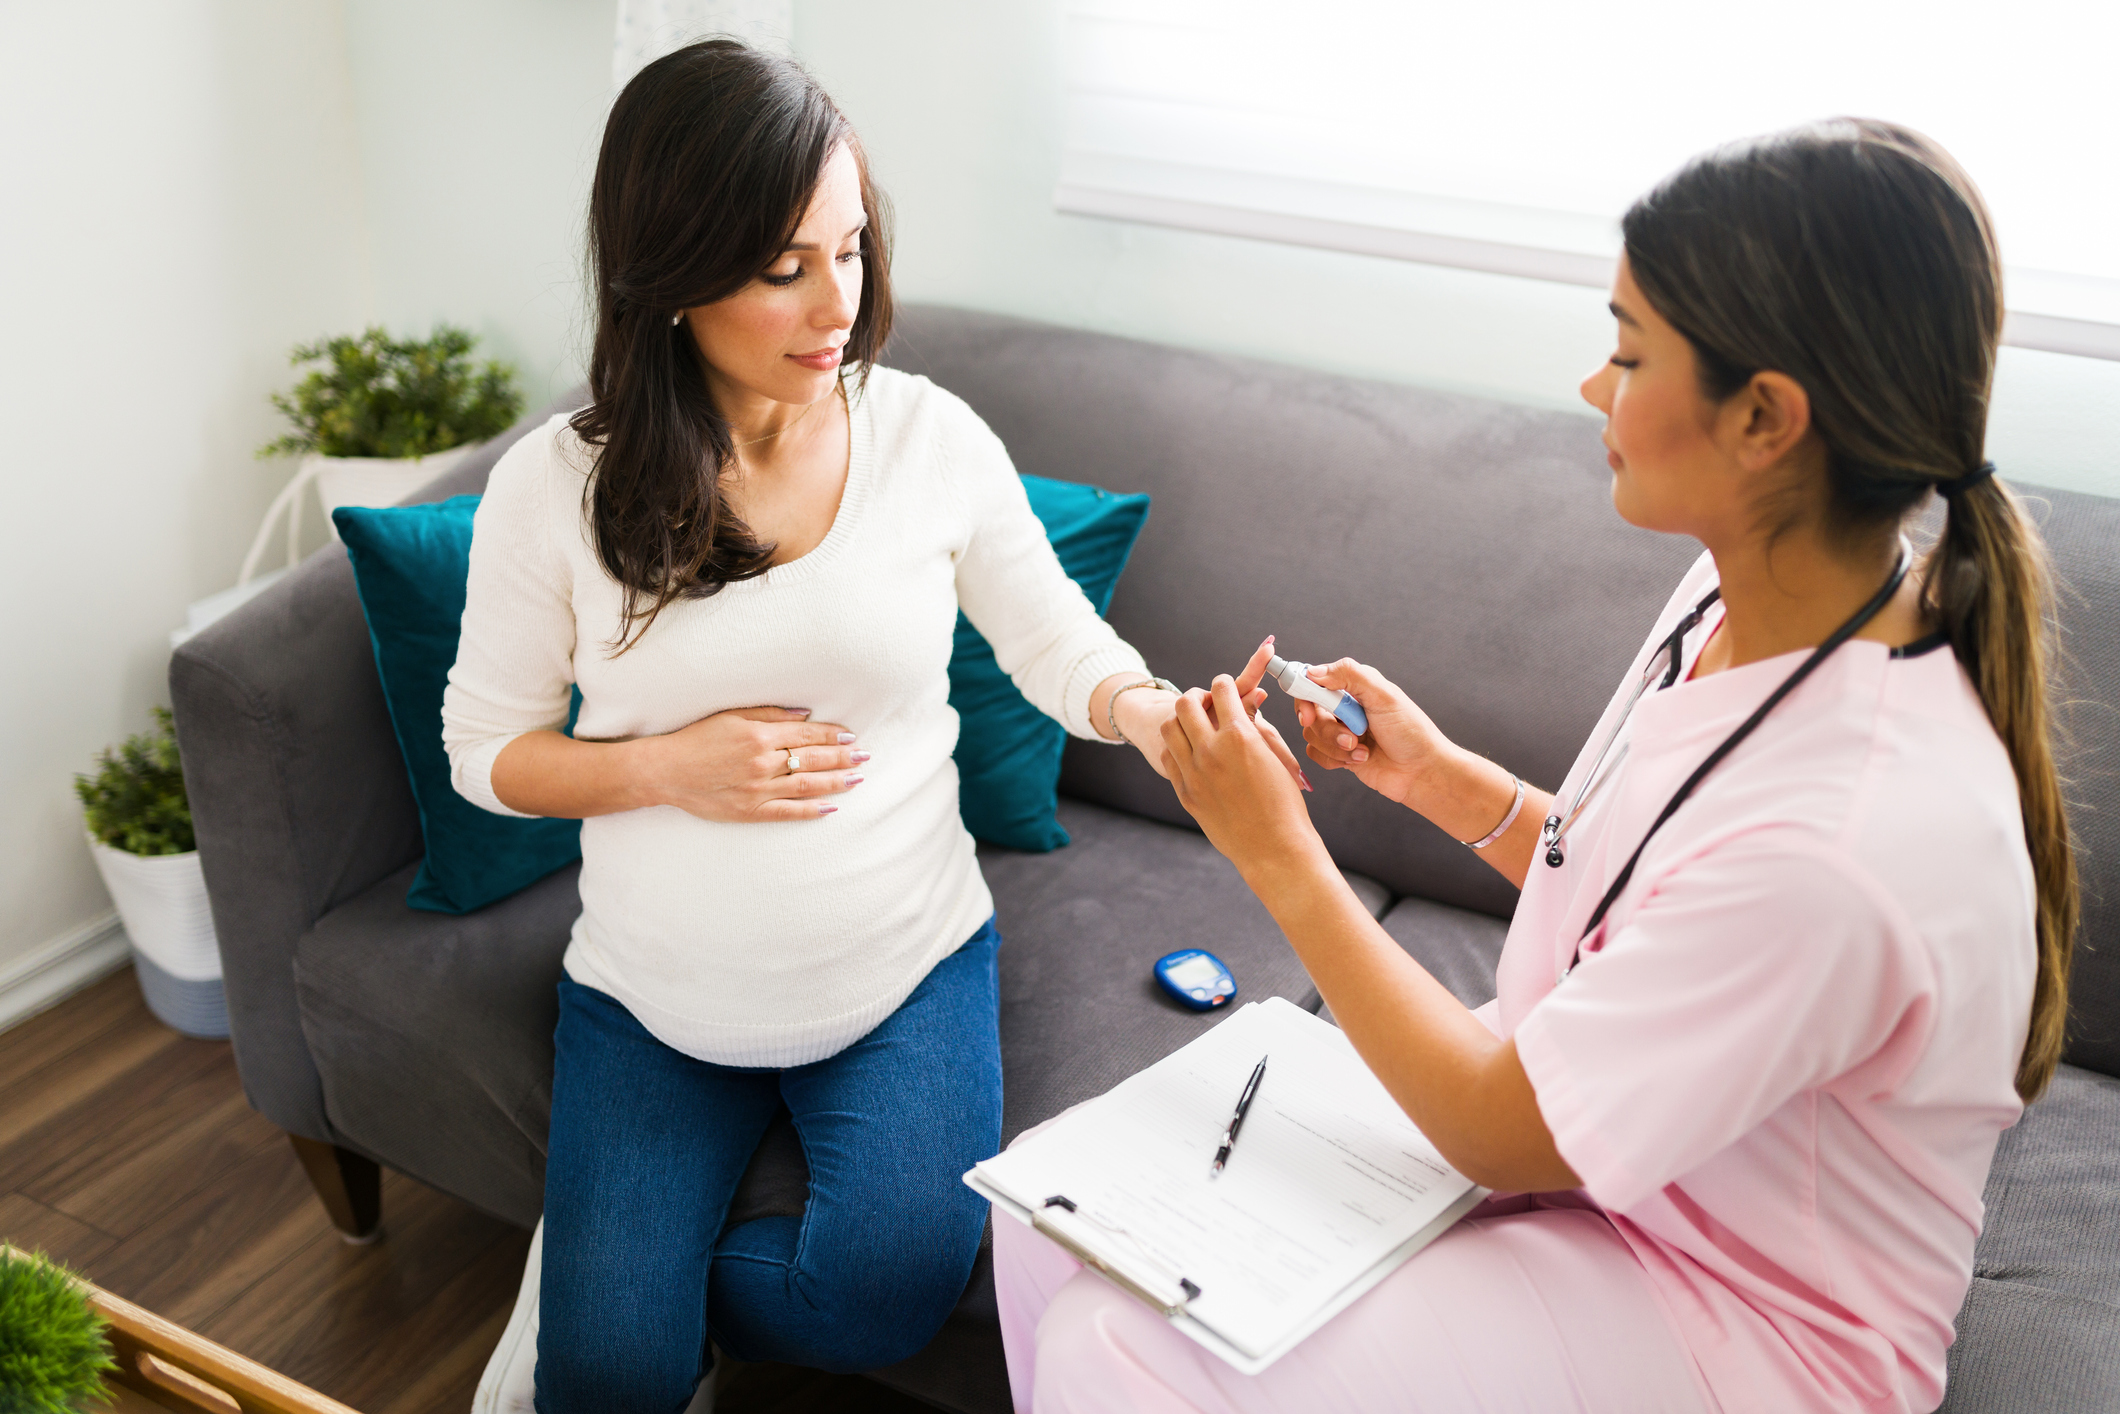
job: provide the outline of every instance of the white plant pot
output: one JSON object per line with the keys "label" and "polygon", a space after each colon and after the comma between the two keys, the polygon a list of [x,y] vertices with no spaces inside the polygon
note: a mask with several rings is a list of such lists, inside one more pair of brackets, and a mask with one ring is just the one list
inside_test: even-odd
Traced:
{"label": "white plant pot", "polygon": [[297,477],[314,477],[326,522],[335,540],[338,535],[330,513],[339,506],[378,507],[392,506],[452,469],[480,444],[468,444],[420,458],[344,458],[310,454],[302,459]]}
{"label": "white plant pot", "polygon": [[90,836],[88,845],[136,954],[136,969],[150,1010],[175,1029],[192,1036],[225,1037],[228,1033],[220,956],[198,852],[146,857],[110,847]]}

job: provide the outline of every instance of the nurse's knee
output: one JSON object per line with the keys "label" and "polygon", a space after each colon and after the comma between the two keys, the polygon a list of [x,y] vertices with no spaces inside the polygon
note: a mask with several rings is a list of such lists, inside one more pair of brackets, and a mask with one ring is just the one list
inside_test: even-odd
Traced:
{"label": "nurse's knee", "polygon": [[856,1372],[876,1369],[910,1358],[933,1340],[961,1300],[972,1263],[969,1256],[961,1260],[940,1252],[930,1260],[889,1273],[843,1274],[837,1278],[803,1283],[804,1294],[817,1317],[818,1367],[840,1372]]}
{"label": "nurse's knee", "polygon": [[1036,1329],[1035,1404],[1041,1410],[1067,1411],[1099,1409],[1113,1395],[1112,1371],[1138,1363],[1131,1335],[1140,1320],[1160,1321],[1145,1308],[1094,1274],[1083,1270],[1061,1287],[1047,1308]]}

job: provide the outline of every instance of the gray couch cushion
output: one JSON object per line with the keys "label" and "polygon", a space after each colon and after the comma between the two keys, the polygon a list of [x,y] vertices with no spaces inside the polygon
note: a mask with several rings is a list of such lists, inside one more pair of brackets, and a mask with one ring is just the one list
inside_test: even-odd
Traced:
{"label": "gray couch cushion", "polygon": [[[2120,1080],[2062,1065],[2047,1093],[2001,1138],[1985,1193],[1986,1215],[1976,1257],[1976,1274],[1991,1281],[2008,1282],[2095,1300],[2120,1311]],[[2120,1346],[2110,1352],[2120,1364]]]}
{"label": "gray couch cushion", "polygon": [[304,1031],[321,1075],[331,1124],[344,1139],[424,1181],[527,1227],[540,1213],[560,961],[579,908],[576,863],[485,909],[459,916],[415,911],[404,902],[416,865],[398,871],[325,916],[298,944],[294,969]]}
{"label": "gray couch cushion", "polygon": [[[529,1227],[541,1213],[560,964],[579,906],[576,863],[493,905],[462,917],[411,910],[403,901],[416,866],[408,866],[327,915],[298,945],[295,974],[304,1030],[321,1074],[329,1117],[342,1140],[504,1218]],[[730,1224],[803,1210],[808,1174],[792,1124],[784,1109],[769,1128],[731,1203]]]}
{"label": "gray couch cushion", "polygon": [[2063,631],[2059,679],[2065,703],[2061,757],[2083,886],[2084,918],[2072,974],[2069,1062],[2110,1075],[2120,1075],[2120,499],[2034,489],[2033,508],[2040,516],[2063,588],[2060,608]]}
{"label": "gray couch cushion", "polygon": [[[1477,1008],[1496,997],[1496,968],[1509,925],[1486,914],[1418,898],[1401,898],[1380,919],[1385,932],[1468,1007]],[[1328,1007],[1320,1007],[1319,1015],[1338,1024]]]}
{"label": "gray couch cushion", "polygon": [[[1023,854],[983,844],[979,852],[1005,942],[1000,955],[1006,1106],[1004,1144],[1032,1125],[1098,1094],[1192,1040],[1227,1013],[1186,1011],[1161,993],[1150,972],[1156,958],[1185,946],[1205,947],[1229,964],[1240,990],[1235,1004],[1278,996],[1315,1010],[1318,994],[1279,929],[1227,861],[1198,833],[1063,797],[1058,816],[1075,843],[1051,854]],[[1388,894],[1378,883],[1352,874],[1349,881],[1372,914],[1383,910]]]}
{"label": "gray couch cushion", "polygon": [[1949,1352],[1946,1392],[1937,1414],[2082,1414],[2120,1409],[2120,1312],[2108,1305],[2037,1288],[1976,1277],[1958,1321],[1959,1339]]}
{"label": "gray couch cushion", "polygon": [[1985,1192],[1986,1216],[1976,1250],[1975,1280],[1959,1318],[1944,1409],[1957,1414],[2057,1414],[2120,1409],[2120,1211],[2120,1080],[2063,1065],[2046,1095],[2001,1139]]}
{"label": "gray couch cushion", "polygon": [[1404,898],[1395,903],[1382,920],[1385,930],[1465,1005],[1477,1009],[1497,996],[1496,970],[1509,925],[1487,915],[1419,898]]}

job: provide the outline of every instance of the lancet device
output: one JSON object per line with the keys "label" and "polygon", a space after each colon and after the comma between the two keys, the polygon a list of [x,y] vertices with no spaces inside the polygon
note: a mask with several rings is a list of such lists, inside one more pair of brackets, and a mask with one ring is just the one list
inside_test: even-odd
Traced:
{"label": "lancet device", "polygon": [[1289,696],[1310,702],[1326,710],[1358,738],[1367,732],[1366,712],[1351,694],[1322,686],[1308,677],[1309,664],[1289,661],[1274,655],[1268,664],[1267,673]]}

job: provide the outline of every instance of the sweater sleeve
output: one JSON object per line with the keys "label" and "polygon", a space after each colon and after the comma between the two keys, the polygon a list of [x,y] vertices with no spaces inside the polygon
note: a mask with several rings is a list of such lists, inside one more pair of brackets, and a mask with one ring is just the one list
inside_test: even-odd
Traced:
{"label": "sweater sleeve", "polygon": [[490,782],[493,764],[506,745],[527,732],[563,728],[570,708],[576,628],[567,567],[555,547],[547,501],[557,453],[553,428],[522,438],[495,466],[475,517],[465,604],[457,654],[443,698],[443,737],[455,789],[471,802],[499,815],[524,816],[499,801]]}
{"label": "sweater sleeve", "polygon": [[1028,701],[1079,738],[1107,742],[1089,720],[1090,698],[1097,684],[1115,673],[1148,673],[1141,655],[1115,633],[1061,566],[1002,443],[969,408],[957,403],[944,426],[942,452],[945,472],[970,519],[968,543],[955,568],[960,608],[994,649],[996,661]]}

